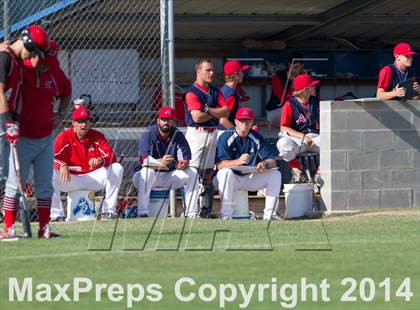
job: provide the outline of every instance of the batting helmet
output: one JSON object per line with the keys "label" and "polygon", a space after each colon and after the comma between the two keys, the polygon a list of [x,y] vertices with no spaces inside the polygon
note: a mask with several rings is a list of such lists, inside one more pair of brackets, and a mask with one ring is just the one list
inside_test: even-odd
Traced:
{"label": "batting helmet", "polygon": [[24,47],[30,52],[33,52],[39,55],[43,58],[44,56],[44,52],[48,51],[50,47],[50,41],[48,35],[42,27],[34,25],[30,25],[27,29],[23,30],[22,35],[22,39],[24,43]]}

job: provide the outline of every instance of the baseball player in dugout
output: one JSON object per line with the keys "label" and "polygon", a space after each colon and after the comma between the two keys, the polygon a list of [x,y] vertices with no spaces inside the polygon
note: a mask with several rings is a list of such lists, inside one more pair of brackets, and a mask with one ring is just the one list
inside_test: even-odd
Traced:
{"label": "baseball player in dugout", "polygon": [[9,143],[15,144],[19,136],[19,125],[18,116],[21,104],[20,91],[22,75],[21,60],[29,58],[37,54],[42,55],[49,49],[48,41],[48,37],[45,31],[40,27],[32,25],[23,31],[19,39],[9,46],[5,44],[0,53],[0,183],[4,184],[7,178],[10,149]]}
{"label": "baseball player in dugout", "polygon": [[277,127],[280,122],[282,110],[283,105],[292,97],[293,93],[293,82],[296,76],[304,73],[304,66],[303,55],[298,52],[294,52],[289,56],[288,61],[287,68],[284,70],[280,70],[274,73],[272,77],[272,92],[269,100],[266,105],[267,115],[267,120],[270,121],[273,126]]}
{"label": "baseball player in dugout", "polygon": [[[218,126],[218,137],[222,134],[224,130],[234,127],[235,122],[234,122],[236,113],[240,106],[242,96],[241,95],[241,89],[239,84],[243,82],[244,72],[250,67],[247,65],[242,65],[239,61],[235,60],[230,60],[225,63],[224,68],[224,72],[225,84],[219,89],[222,93],[227,106],[229,110],[229,117],[222,117]],[[254,120],[255,125],[267,126],[267,130],[271,130],[271,123],[264,119],[260,119],[258,120]]]}
{"label": "baseball player in dugout", "polygon": [[212,61],[208,59],[201,59],[196,65],[196,80],[188,89],[184,95],[185,110],[187,127],[186,138],[191,149],[191,157],[190,166],[194,167],[198,169],[203,191],[200,198],[201,209],[200,216],[205,217],[209,217],[212,211],[214,191],[212,183],[212,179],[214,171],[214,162],[217,139],[217,127],[219,123],[219,119],[223,117],[228,117],[229,111],[222,94],[217,88],[211,84],[214,79],[214,67]]}
{"label": "baseball player in dugout", "polygon": [[[292,96],[285,104],[283,108],[280,125],[280,138],[277,143],[277,147],[280,155],[284,160],[288,162],[293,172],[292,183],[301,183],[307,181],[295,156],[302,152],[310,151],[319,153],[320,140],[319,131],[319,99],[315,94],[315,86],[320,82],[312,80],[308,74],[303,74],[298,76],[294,79],[293,86],[294,91]],[[320,184],[320,171],[318,166],[314,179],[315,183]]]}
{"label": "baseball player in dugout", "polygon": [[[24,46],[29,44],[28,49],[34,51],[31,58],[25,58],[20,68],[21,76],[20,100],[21,104],[18,109],[20,126],[16,126],[16,133],[20,133],[15,136],[15,142],[19,160],[22,184],[26,183],[31,165],[33,164],[39,222],[38,238],[50,238],[60,236],[52,231],[49,225],[51,202],[51,198],[53,191],[51,183],[52,179],[53,148],[52,123],[52,110],[54,99],[58,96],[65,107],[68,102],[71,91],[70,82],[59,68],[58,60],[56,59],[58,47],[49,45],[51,42],[43,29],[37,26],[30,26],[21,34]],[[18,190],[18,181],[11,155],[5,191],[5,195],[3,203],[5,218],[5,229],[0,235],[0,240],[10,240],[16,238],[14,224],[19,207]],[[7,50],[13,51],[13,43]],[[36,41],[36,47],[32,46]]]}
{"label": "baseball player in dugout", "polygon": [[177,189],[185,186],[186,194],[186,199],[185,203],[186,207],[185,214],[187,217],[194,218],[198,216],[197,204],[199,191],[198,172],[196,168],[189,167],[191,156],[191,151],[187,141],[183,134],[174,125],[176,118],[176,111],[170,107],[162,107],[159,112],[156,123],[148,127],[146,131],[142,134],[139,140],[139,155],[142,166],[141,170],[136,172],[133,177],[133,182],[138,190],[138,215],[141,217],[149,217],[149,209],[148,211],[150,191],[155,187],[161,187],[167,189]]}
{"label": "baseball player in dugout", "polygon": [[412,69],[413,57],[418,54],[413,51],[410,45],[402,42],[397,44],[394,48],[393,52],[395,60],[393,64],[388,65],[382,68],[379,73],[379,76],[376,96],[381,99],[384,100],[400,99],[406,97],[407,89],[399,84],[408,80],[413,79],[413,91],[418,94],[413,99],[420,99],[420,87],[416,79],[415,72],[413,68]]}
{"label": "baseball player in dugout", "polygon": [[93,119],[89,110],[83,106],[79,106],[72,111],[72,127],[61,132],[54,141],[54,168],[53,179],[54,193],[52,201],[52,217],[64,216],[60,196],[60,192],[69,192],[82,190],[86,191],[100,191],[105,189],[105,196],[102,205],[102,209],[101,220],[113,219],[117,217],[116,208],[118,192],[122,182],[123,174],[124,169],[121,164],[116,162],[116,158],[104,135],[100,132],[89,127]]}
{"label": "baseball player in dugout", "polygon": [[[281,219],[276,215],[279,204],[278,198],[281,186],[281,174],[278,170],[276,165],[275,156],[269,149],[264,138],[258,133],[251,129],[253,125],[253,110],[243,107],[236,112],[235,123],[236,127],[226,131],[221,135],[218,141],[216,154],[217,178],[220,194],[222,199],[221,206],[220,215],[222,219],[229,219],[232,217],[234,204],[234,192],[238,190],[255,191],[266,188],[266,196],[263,220],[277,220]],[[250,166],[251,170],[241,170],[241,166]]]}

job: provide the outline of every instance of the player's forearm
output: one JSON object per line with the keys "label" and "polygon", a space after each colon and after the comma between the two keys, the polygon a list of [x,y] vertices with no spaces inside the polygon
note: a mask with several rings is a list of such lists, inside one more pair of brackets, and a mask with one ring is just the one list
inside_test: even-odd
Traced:
{"label": "player's forearm", "polygon": [[299,138],[303,139],[304,135],[304,133],[297,131],[290,127],[286,126],[281,126],[281,132],[284,132],[288,134],[292,137]]}
{"label": "player's forearm", "polygon": [[228,117],[229,115],[229,111],[227,107],[222,107],[220,108],[209,108],[209,113],[213,116],[217,118]]}
{"label": "player's forearm", "polygon": [[194,122],[199,123],[205,122],[214,118],[213,116],[201,111],[196,110],[191,112],[191,115]]}
{"label": "player's forearm", "polygon": [[217,163],[216,164],[217,169],[220,170],[226,168],[230,168],[236,166],[240,166],[241,164],[240,160],[238,159],[234,159],[236,160],[224,160]]}
{"label": "player's forearm", "polygon": [[219,122],[220,122],[220,124],[226,128],[230,128],[234,126],[229,120],[229,119],[224,117],[222,118],[221,118]]}
{"label": "player's forearm", "polygon": [[383,89],[378,89],[377,92],[376,97],[382,100],[390,100],[396,97],[396,95],[394,91],[390,91],[388,92]]}

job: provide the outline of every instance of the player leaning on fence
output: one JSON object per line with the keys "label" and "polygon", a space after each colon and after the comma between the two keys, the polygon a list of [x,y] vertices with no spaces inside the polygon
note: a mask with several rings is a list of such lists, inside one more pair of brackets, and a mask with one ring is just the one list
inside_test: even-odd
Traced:
{"label": "player leaning on fence", "polygon": [[[284,105],[281,118],[280,127],[282,136],[277,143],[277,147],[282,158],[289,163],[289,165],[293,172],[293,177],[292,182],[297,183],[306,181],[301,168],[295,156],[301,152],[311,151],[319,153],[319,146],[320,142],[319,131],[319,99],[315,94],[315,86],[320,82],[312,80],[308,74],[303,74],[296,77],[293,83],[293,96]],[[319,183],[320,180],[319,167],[315,176],[315,182]]]}
{"label": "player leaning on fence", "polygon": [[100,132],[89,127],[93,119],[88,109],[83,106],[75,109],[72,114],[72,128],[65,130],[55,139],[54,148],[54,168],[53,181],[54,191],[52,207],[52,216],[63,216],[60,195],[60,191],[64,192],[81,191],[100,191],[105,189],[105,196],[102,206],[102,210],[101,219],[111,219],[116,217],[116,207],[119,189],[121,185],[123,176],[123,168],[121,164],[116,162],[116,158],[104,135]]}
{"label": "player leaning on fence", "polygon": [[191,156],[190,148],[183,134],[174,125],[176,117],[176,113],[174,109],[170,107],[162,107],[159,112],[156,124],[151,125],[147,129],[141,136],[139,142],[139,152],[140,160],[143,165],[140,171],[137,171],[133,177],[133,183],[138,189],[138,215],[146,218],[149,214],[149,198],[151,190],[155,187],[159,187],[167,189],[177,189],[185,186],[186,193],[185,210],[186,216],[193,218],[197,216],[198,186],[198,174],[196,168],[189,167]]}
{"label": "player leaning on fence", "polygon": [[229,115],[229,111],[222,94],[219,89],[211,84],[213,82],[215,73],[212,61],[208,59],[201,59],[196,65],[196,80],[188,89],[184,95],[187,128],[186,137],[191,149],[192,156],[190,165],[198,169],[204,192],[201,201],[201,216],[207,217],[211,214],[212,210],[214,192],[212,182],[212,177],[214,169],[214,162],[217,139],[217,132],[216,128],[219,123],[219,119]]}
{"label": "player leaning on fence", "polygon": [[[234,204],[234,192],[238,190],[257,191],[263,188],[267,188],[265,206],[263,220],[279,220],[276,214],[279,203],[278,198],[281,186],[281,174],[276,168],[275,156],[269,149],[264,138],[259,134],[251,129],[254,121],[252,109],[242,107],[237,111],[235,121],[236,127],[225,131],[220,137],[217,144],[216,161],[217,171],[217,178],[220,194],[222,198],[220,215],[222,219],[228,219],[232,217]],[[254,166],[257,172],[247,173],[242,173],[231,168],[237,166]]]}

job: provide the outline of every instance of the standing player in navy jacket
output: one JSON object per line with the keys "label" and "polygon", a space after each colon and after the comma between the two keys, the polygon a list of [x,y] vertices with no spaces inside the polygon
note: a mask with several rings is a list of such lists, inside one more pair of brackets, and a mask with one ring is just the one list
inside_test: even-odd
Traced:
{"label": "standing player in navy jacket", "polygon": [[138,189],[138,215],[141,217],[147,217],[149,213],[148,209],[150,193],[153,187],[162,187],[168,189],[177,189],[186,186],[186,208],[185,213],[187,217],[197,217],[198,185],[198,177],[196,168],[189,167],[191,156],[190,148],[182,132],[173,126],[176,119],[176,113],[174,109],[170,107],[162,107],[159,112],[158,118],[156,123],[148,127],[146,131],[141,136],[139,142],[139,156],[142,163],[150,156],[157,160],[163,165],[167,167],[168,171],[156,170],[152,168],[144,167],[133,176],[133,183]]}
{"label": "standing player in navy jacket", "polygon": [[[257,191],[263,188],[267,188],[264,215],[264,220],[279,219],[276,214],[279,203],[278,198],[281,186],[281,173],[276,169],[269,169],[277,167],[274,159],[274,155],[270,152],[264,139],[261,135],[250,129],[253,125],[253,113],[251,109],[242,107],[236,112],[235,123],[236,127],[226,131],[221,135],[218,141],[216,154],[217,178],[222,199],[220,215],[222,219],[227,219],[232,218],[234,202],[234,192],[238,190]],[[232,167],[241,165],[254,166],[256,167],[257,172],[248,174],[242,174],[231,169]]]}
{"label": "standing player in navy jacket", "polygon": [[191,161],[190,165],[198,169],[203,188],[203,193],[201,199],[201,216],[208,217],[212,213],[213,198],[214,190],[213,192],[212,178],[214,170],[214,162],[217,139],[217,128],[220,118],[229,116],[229,111],[222,94],[219,89],[211,84],[214,79],[214,67],[211,59],[200,59],[196,65],[196,80],[188,89],[184,95],[185,110],[187,127],[186,138],[191,149]]}
{"label": "standing player in navy jacket", "polygon": [[[294,92],[292,97],[284,105],[280,124],[283,135],[276,144],[282,158],[288,162],[293,171],[293,183],[305,182],[305,178],[296,158],[297,153],[308,151],[319,152],[320,139],[319,134],[319,99],[315,95],[315,86],[320,82],[312,80],[308,74],[303,74],[296,77],[293,83]],[[315,177],[315,181],[319,182],[319,168]]]}
{"label": "standing player in navy jacket", "polygon": [[[395,58],[395,62],[382,68],[379,74],[379,77],[377,89],[377,97],[383,100],[397,99],[405,96],[407,90],[403,87],[399,87],[400,83],[411,78],[416,78],[414,70],[412,67],[413,56],[418,54],[412,51],[410,44],[405,43],[398,43],[394,48],[393,53]],[[415,79],[414,86],[414,90],[420,95],[420,88],[418,83]]]}

